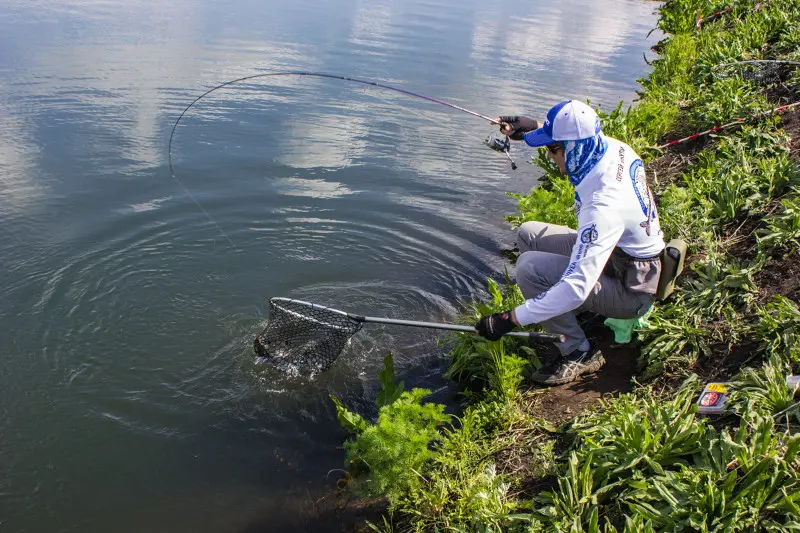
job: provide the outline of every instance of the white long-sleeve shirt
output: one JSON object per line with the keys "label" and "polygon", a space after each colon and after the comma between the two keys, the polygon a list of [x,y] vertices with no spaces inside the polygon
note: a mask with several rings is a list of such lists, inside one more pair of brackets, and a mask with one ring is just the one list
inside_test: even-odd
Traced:
{"label": "white long-sleeve shirt", "polygon": [[560,280],[546,292],[528,300],[515,309],[517,321],[522,325],[538,323],[571,311],[582,305],[599,279],[613,250],[617,246],[633,258],[650,258],[659,254],[665,246],[659,224],[655,202],[646,182],[643,162],[628,145],[612,138],[605,137],[608,143],[607,151],[598,163],[575,188],[575,208],[578,221],[577,238],[571,254],[570,261]]}

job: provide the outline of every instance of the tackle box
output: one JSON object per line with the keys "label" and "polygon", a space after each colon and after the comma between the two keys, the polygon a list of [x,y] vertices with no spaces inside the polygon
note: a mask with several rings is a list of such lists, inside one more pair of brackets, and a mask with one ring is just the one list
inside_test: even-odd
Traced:
{"label": "tackle box", "polygon": [[[707,384],[697,400],[698,409],[698,413],[707,414],[719,415],[724,413],[724,409],[729,396],[732,384],[728,382],[712,382]],[[800,388],[800,375],[792,375],[786,377],[786,385],[796,393]]]}
{"label": "tackle box", "polygon": [[710,414],[719,415],[724,413],[724,407],[728,398],[731,384],[727,382],[713,382],[707,384],[697,400],[698,412],[702,414]]}

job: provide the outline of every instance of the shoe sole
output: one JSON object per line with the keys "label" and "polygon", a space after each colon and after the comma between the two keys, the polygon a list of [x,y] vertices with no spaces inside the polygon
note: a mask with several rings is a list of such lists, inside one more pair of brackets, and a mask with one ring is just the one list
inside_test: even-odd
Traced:
{"label": "shoe sole", "polygon": [[534,374],[531,379],[535,382],[546,385],[559,385],[577,381],[580,377],[595,373],[604,365],[606,361],[602,355],[600,355],[593,360],[585,365],[583,370],[572,375],[561,378],[545,379],[537,380]]}

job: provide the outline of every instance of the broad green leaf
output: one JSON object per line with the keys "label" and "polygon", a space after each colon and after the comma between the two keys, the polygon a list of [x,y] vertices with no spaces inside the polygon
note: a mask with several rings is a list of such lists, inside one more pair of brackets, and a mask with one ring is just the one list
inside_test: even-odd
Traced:
{"label": "broad green leaf", "polygon": [[330,394],[330,397],[336,406],[337,418],[341,426],[346,430],[355,433],[365,430],[367,427],[367,422],[358,414],[348,410],[338,398]]}
{"label": "broad green leaf", "polygon": [[394,403],[400,397],[404,390],[404,381],[394,385],[394,379],[393,358],[391,353],[388,353],[384,360],[384,367],[379,376],[379,381],[381,385],[381,391],[377,394],[376,403],[379,408]]}

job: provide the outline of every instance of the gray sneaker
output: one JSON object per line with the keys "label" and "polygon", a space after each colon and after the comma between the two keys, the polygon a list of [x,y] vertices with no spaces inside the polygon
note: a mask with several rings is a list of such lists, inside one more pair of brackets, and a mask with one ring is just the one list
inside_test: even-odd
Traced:
{"label": "gray sneaker", "polygon": [[605,364],[605,360],[600,350],[591,348],[585,352],[577,350],[557,360],[552,364],[540,369],[531,376],[532,381],[543,384],[550,385],[558,385],[568,383],[576,380],[581,376],[596,372]]}

